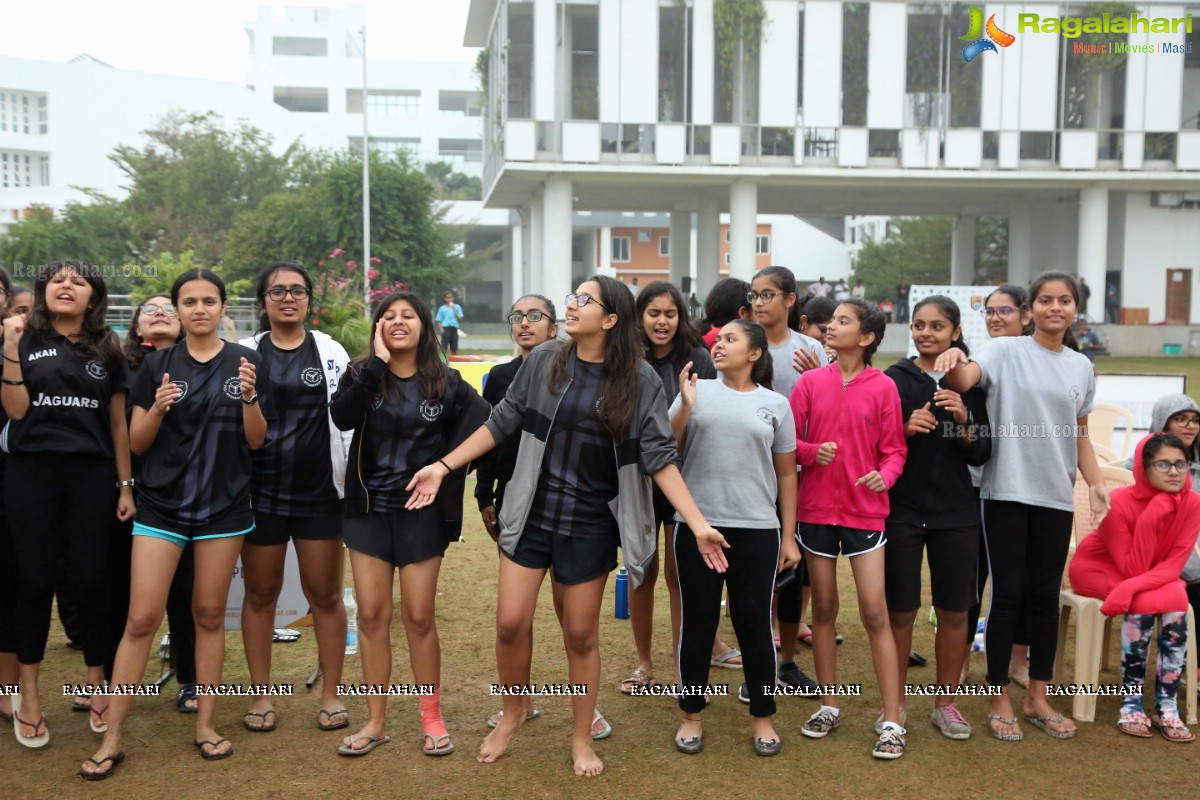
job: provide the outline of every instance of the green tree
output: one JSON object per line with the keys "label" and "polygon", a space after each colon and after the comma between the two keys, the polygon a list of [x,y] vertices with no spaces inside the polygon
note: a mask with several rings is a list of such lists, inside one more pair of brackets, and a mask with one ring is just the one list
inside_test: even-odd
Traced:
{"label": "green tree", "polygon": [[127,214],[122,204],[110,197],[94,194],[92,203],[68,203],[60,219],[55,219],[51,209],[35,205],[26,210],[22,219],[0,238],[0,260],[10,271],[15,282],[30,284],[41,266],[56,260],[68,258],[81,260],[102,268],[111,293],[124,293],[130,286],[130,264],[139,260]]}
{"label": "green tree", "polygon": [[482,200],[482,184],[479,178],[453,171],[453,165],[447,162],[431,162],[424,165],[424,173],[433,182],[439,198],[445,200],[456,200],[477,201]]}
{"label": "green tree", "polygon": [[881,242],[870,242],[860,250],[855,263],[855,277],[862,280],[868,297],[877,300],[894,299],[897,284],[903,279],[910,284],[948,284],[950,279],[950,266],[952,219],[947,217],[917,217],[891,220],[887,237]]}

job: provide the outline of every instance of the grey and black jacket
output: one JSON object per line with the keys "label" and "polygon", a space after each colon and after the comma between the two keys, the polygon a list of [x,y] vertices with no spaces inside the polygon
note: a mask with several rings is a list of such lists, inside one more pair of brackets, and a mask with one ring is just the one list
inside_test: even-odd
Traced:
{"label": "grey and black jacket", "polygon": [[[678,454],[668,421],[666,400],[661,381],[649,364],[639,358],[637,365],[639,390],[636,414],[625,440],[614,443],[618,473],[618,496],[608,503],[619,525],[624,561],[635,589],[642,581],[646,566],[655,553],[657,538],[654,521],[650,476],[672,464],[679,466]],[[505,492],[504,503],[499,513],[499,546],[508,556],[514,553],[533,504],[548,437],[561,400],[569,383],[557,394],[548,387],[547,378],[559,342],[550,341],[535,348],[517,374],[504,399],[494,409],[486,425],[498,445],[519,434],[519,449],[513,474]],[[573,374],[576,358],[572,350],[567,367],[568,375]]]}

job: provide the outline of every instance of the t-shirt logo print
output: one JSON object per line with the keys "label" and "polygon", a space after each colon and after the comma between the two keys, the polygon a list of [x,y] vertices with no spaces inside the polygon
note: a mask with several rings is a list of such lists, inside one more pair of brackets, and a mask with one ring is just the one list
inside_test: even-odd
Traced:
{"label": "t-shirt logo print", "polygon": [[225,380],[223,388],[225,395],[231,399],[236,400],[240,399],[241,395],[240,378],[237,376],[233,376]]}
{"label": "t-shirt logo print", "polygon": [[419,411],[423,419],[429,422],[433,422],[437,420],[443,409],[443,404],[439,402],[435,402],[423,401],[419,407]]}
{"label": "t-shirt logo print", "polygon": [[321,370],[315,367],[307,367],[301,371],[300,377],[303,384],[308,387],[313,388],[320,386],[323,382],[323,376]]}
{"label": "t-shirt logo print", "polygon": [[188,390],[188,385],[186,381],[178,380],[169,382],[180,389],[180,393],[174,402],[176,404],[182,401],[187,394]]}
{"label": "t-shirt logo print", "polygon": [[374,397],[372,404],[372,410],[378,410],[382,406],[384,398],[382,394],[379,394]]}
{"label": "t-shirt logo print", "polygon": [[770,410],[766,408],[759,408],[756,413],[758,418],[769,426],[773,428],[776,420],[775,414]]}
{"label": "t-shirt logo print", "polygon": [[85,364],[85,371],[92,379],[103,380],[108,377],[108,373],[104,366],[97,360],[92,359]]}

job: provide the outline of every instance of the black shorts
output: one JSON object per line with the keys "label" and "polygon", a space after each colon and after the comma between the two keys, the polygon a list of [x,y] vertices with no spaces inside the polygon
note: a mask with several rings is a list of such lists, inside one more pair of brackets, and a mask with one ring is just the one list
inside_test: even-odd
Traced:
{"label": "black shorts", "polygon": [[666,524],[676,525],[675,516],[675,510],[665,496],[655,484],[652,488],[653,507],[656,530],[658,526]]}
{"label": "black shorts", "polygon": [[308,540],[328,540],[342,538],[343,520],[340,512],[318,517],[292,517],[262,512],[255,512],[255,529],[246,535],[244,543],[257,546],[271,546],[286,545],[290,538]]}
{"label": "black shorts", "polygon": [[848,557],[854,557],[883,547],[886,543],[886,533],[882,531],[869,531],[836,525],[801,523],[799,527],[799,540],[803,549],[817,555],[836,559],[839,553]]}
{"label": "black shorts", "polygon": [[453,353],[457,352],[459,345],[459,329],[454,326],[444,326],[442,332],[441,339],[441,343],[444,348],[449,350]]}
{"label": "black shorts", "polygon": [[619,537],[616,532],[599,536],[569,536],[544,530],[538,527],[527,526],[522,532],[511,558],[514,563],[530,569],[542,569],[553,568],[553,578],[556,582],[567,585],[586,583],[612,571],[617,568],[617,552]]}
{"label": "black shorts", "polygon": [[343,536],[346,544],[351,550],[375,557],[400,567],[444,556],[450,539],[445,535],[439,507],[435,504],[414,511],[373,512],[361,517],[346,518],[343,525]]}
{"label": "black shorts", "polygon": [[928,551],[933,607],[947,611],[964,612],[977,601],[977,564],[979,553],[980,529],[978,525],[953,528],[926,528],[906,523],[889,520],[886,525],[887,548],[885,554],[885,590],[888,609],[895,611],[915,611],[921,607],[922,553]]}

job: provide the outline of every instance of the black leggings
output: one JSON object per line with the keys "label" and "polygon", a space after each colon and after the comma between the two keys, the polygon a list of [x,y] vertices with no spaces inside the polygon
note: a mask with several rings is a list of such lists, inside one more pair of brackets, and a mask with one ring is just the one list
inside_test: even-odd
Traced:
{"label": "black leggings", "polygon": [[1011,651],[1019,616],[1025,615],[1030,648],[1030,679],[1052,681],[1058,629],[1058,599],[1070,541],[1073,512],[1004,501],[985,500],[983,505],[986,554],[991,574],[991,600],[985,632],[988,683],[995,686],[1008,685]]}
{"label": "black leggings", "polygon": [[[982,600],[989,576],[988,563],[986,556],[986,547],[981,526],[979,551],[981,555],[977,563],[977,601],[968,611],[967,640],[968,644],[973,644],[982,610]],[[1019,614],[1013,640],[1015,645],[1028,646],[1027,609],[1023,602],[1021,614]]]}
{"label": "black leggings", "polygon": [[16,560],[15,551],[6,515],[0,515],[0,569],[4,569],[6,573],[0,579],[0,653],[16,653],[16,621],[19,598],[18,580],[20,575],[15,568]]}
{"label": "black leggings", "polygon": [[52,598],[63,574],[68,582],[63,594],[71,594],[79,611],[85,662],[89,667],[104,665],[107,655],[105,579],[109,566],[110,527],[115,516],[117,498],[115,466],[112,460],[59,456],[33,457],[9,456],[5,480],[6,499],[20,580],[16,628],[16,651],[20,664],[39,664],[43,659],[50,626]]}
{"label": "black leggings", "polygon": [[[775,653],[772,638],[771,613],[775,578],[780,550],[780,539],[778,530],[725,528],[719,529],[731,546],[724,552],[728,562],[727,572],[719,573],[705,565],[689,527],[681,523],[676,526],[674,545],[682,605],[682,619],[678,659],[681,687],[695,687],[698,691],[708,685],[713,643],[719,625],[723,587],[728,587],[731,620],[744,661],[744,675],[750,698],[750,715],[757,717],[772,716],[776,710],[775,698],[765,694],[765,688],[775,685]],[[696,713],[705,709],[705,697],[701,694],[679,696],[679,706],[686,713]]]}
{"label": "black leggings", "polygon": [[195,648],[195,627],[192,608],[192,597],[195,578],[194,553],[194,543],[187,543],[177,566],[169,592],[166,607],[176,678],[179,685],[196,683]]}

